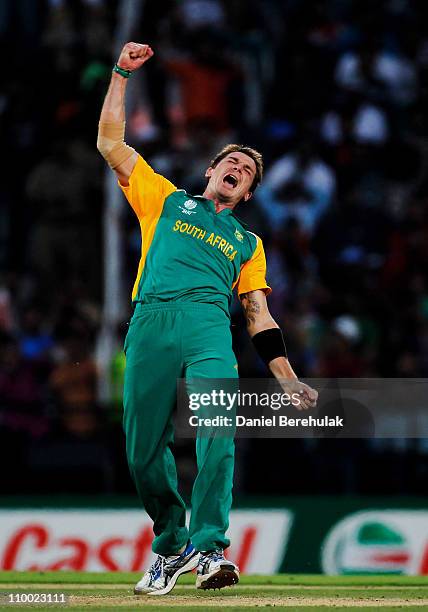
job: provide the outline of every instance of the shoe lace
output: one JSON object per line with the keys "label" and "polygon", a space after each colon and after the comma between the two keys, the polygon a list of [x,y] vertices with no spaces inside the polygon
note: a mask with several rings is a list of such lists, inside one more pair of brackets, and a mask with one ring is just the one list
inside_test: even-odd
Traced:
{"label": "shoe lace", "polygon": [[205,556],[210,558],[210,560],[215,561],[219,561],[223,559],[224,559],[224,555],[223,551],[219,551],[215,550],[217,551],[212,551],[208,553]]}
{"label": "shoe lace", "polygon": [[158,555],[157,559],[155,561],[152,565],[149,570],[152,580],[155,580],[164,573],[164,567],[166,562],[166,558],[161,555]]}

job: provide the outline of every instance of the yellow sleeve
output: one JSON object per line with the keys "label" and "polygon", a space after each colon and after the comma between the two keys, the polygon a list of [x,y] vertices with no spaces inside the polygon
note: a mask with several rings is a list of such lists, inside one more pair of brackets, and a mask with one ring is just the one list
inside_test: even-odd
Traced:
{"label": "yellow sleeve", "polygon": [[139,219],[145,216],[159,216],[165,200],[176,188],[170,181],[155,172],[142,157],[138,155],[137,161],[129,178],[129,186],[124,186],[118,183],[134,211]]}
{"label": "yellow sleeve", "polygon": [[252,291],[259,290],[263,290],[267,296],[270,294],[272,290],[267,284],[266,279],[266,260],[263,245],[261,240],[257,235],[257,244],[254,252],[251,258],[245,263],[241,269],[240,275],[237,281],[238,289],[238,295]]}

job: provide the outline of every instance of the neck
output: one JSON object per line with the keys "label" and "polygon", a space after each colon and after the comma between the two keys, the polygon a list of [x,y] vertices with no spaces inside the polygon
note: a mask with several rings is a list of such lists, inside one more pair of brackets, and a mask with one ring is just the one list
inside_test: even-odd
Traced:
{"label": "neck", "polygon": [[214,202],[215,209],[216,213],[218,213],[225,209],[229,209],[233,210],[238,204],[229,201],[225,201],[217,197],[214,193],[207,189],[203,192],[203,197],[210,199]]}

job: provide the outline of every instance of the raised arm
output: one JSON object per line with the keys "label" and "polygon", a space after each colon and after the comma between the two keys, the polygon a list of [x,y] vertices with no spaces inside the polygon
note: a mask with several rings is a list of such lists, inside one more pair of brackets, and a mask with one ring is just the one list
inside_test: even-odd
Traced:
{"label": "raised arm", "polygon": [[265,292],[261,290],[255,290],[239,295],[246,319],[248,332],[253,341],[256,349],[264,360],[273,374],[279,381],[284,390],[290,393],[299,393],[301,397],[300,409],[305,409],[315,406],[318,395],[317,391],[299,381],[288,359],[279,327],[269,312]]}
{"label": "raised arm", "polygon": [[133,71],[139,68],[153,55],[153,51],[149,45],[130,42],[123,47],[115,68],[112,74],[110,85],[101,111],[98,134],[97,147],[110,166],[116,173],[121,184],[127,187],[129,178],[137,160],[137,153],[124,142],[125,124],[125,94],[128,77]]}

